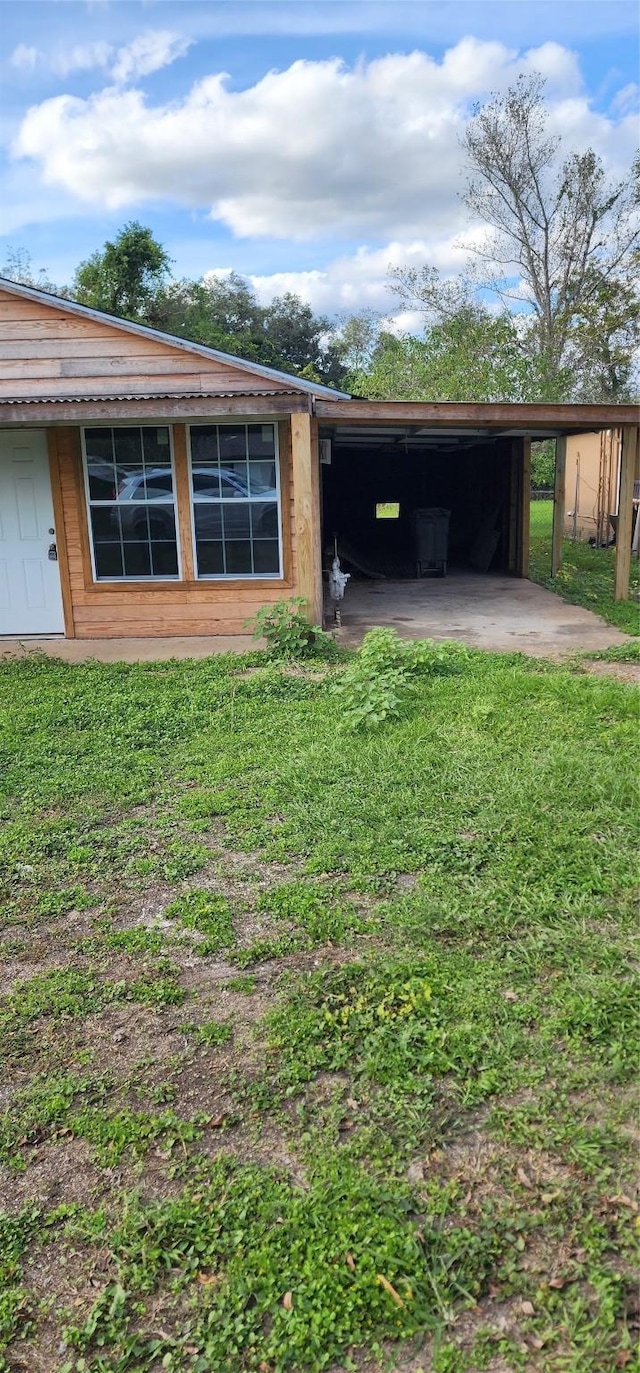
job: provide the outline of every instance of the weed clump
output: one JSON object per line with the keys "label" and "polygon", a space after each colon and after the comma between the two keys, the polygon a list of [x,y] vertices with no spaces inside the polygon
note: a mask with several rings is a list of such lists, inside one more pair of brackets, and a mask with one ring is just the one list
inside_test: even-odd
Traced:
{"label": "weed clump", "polygon": [[224,896],[195,888],[179,896],[165,910],[166,918],[178,920],[182,927],[205,936],[204,940],[198,946],[198,952],[204,955],[219,953],[233,946],[235,941],[230,904]]}
{"label": "weed clump", "polygon": [[465,648],[456,644],[437,644],[431,640],[408,641],[400,639],[396,630],[380,626],[367,633],[359,650],[332,689],[342,708],[342,727],[352,731],[375,728],[387,720],[400,717],[419,676],[440,675],[460,671],[470,656]]}
{"label": "weed clump", "polygon": [[331,657],[336,647],[330,636],[318,625],[310,625],[305,613],[306,601],[301,596],[259,608],[253,620],[246,622],[252,630],[252,637],[257,640],[266,639],[268,656],[276,660],[296,660],[310,656]]}

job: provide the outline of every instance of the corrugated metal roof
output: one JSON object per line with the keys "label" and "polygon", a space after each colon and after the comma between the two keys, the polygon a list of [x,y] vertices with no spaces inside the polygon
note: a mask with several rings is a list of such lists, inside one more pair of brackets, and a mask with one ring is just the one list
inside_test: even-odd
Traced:
{"label": "corrugated metal roof", "polygon": [[251,374],[282,382],[293,383],[295,390],[323,396],[349,399],[349,395],[320,383],[312,382],[281,370],[247,360],[195,342],[82,305],[75,301],[0,277],[0,287],[14,294],[102,323],[107,322],[110,326],[164,343],[190,353],[230,365]]}
{"label": "corrugated metal roof", "polygon": [[221,399],[240,397],[279,397],[300,395],[298,391],[270,390],[238,390],[223,392],[219,391],[159,392],[117,394],[48,396],[30,397],[0,397],[0,405],[26,405],[84,403],[134,401],[150,400]]}

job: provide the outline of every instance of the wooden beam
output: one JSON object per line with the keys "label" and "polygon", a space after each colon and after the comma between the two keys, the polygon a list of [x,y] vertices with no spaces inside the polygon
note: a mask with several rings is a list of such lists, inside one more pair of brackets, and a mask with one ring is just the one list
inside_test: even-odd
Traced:
{"label": "wooden beam", "polygon": [[519,529],[519,519],[520,503],[519,499],[520,485],[520,454],[519,441],[515,439],[510,443],[509,466],[508,551],[507,556],[508,571],[513,574],[517,573]]}
{"label": "wooden beam", "polygon": [[316,398],[313,409],[317,417],[337,423],[351,424],[364,422],[379,423],[415,423],[424,426],[445,427],[453,425],[457,427],[515,428],[573,432],[585,432],[638,422],[638,409],[632,405],[619,405],[488,403],[473,403],[347,400]]}
{"label": "wooden beam", "polygon": [[551,562],[551,576],[555,578],[562,565],[563,541],[565,516],[566,470],[566,459],[567,441],[564,435],[555,440],[555,470],[552,545]]}
{"label": "wooden beam", "polygon": [[307,414],[291,414],[291,450],[297,568],[297,594],[305,599],[310,623],[322,624],[323,602],[319,486],[319,458],[317,438],[313,431],[311,417]]}
{"label": "wooden beam", "polygon": [[620,474],[615,563],[614,596],[616,601],[629,599],[629,587],[633,514],[633,494],[638,444],[638,425],[628,425],[623,427],[620,463]]}
{"label": "wooden beam", "polygon": [[308,395],[281,394],[248,395],[239,393],[232,396],[208,396],[156,398],[95,399],[51,400],[16,403],[9,401],[0,403],[0,428],[20,426],[31,427],[47,423],[64,425],[75,424],[83,425],[103,421],[109,423],[124,420],[140,423],[146,420],[159,423],[181,418],[202,422],[213,422],[224,416],[258,416],[266,421],[295,411],[310,412],[310,399]]}
{"label": "wooden beam", "polygon": [[516,572],[519,577],[527,578],[529,574],[530,536],[531,476],[531,440],[527,436],[518,440],[520,447],[520,480],[518,526],[518,539],[516,565]]}
{"label": "wooden beam", "polygon": [[181,580],[192,583],[195,579],[193,540],[191,517],[191,496],[187,449],[186,425],[182,424],[173,424],[173,451],[176,489],[175,494],[177,522],[181,563]]}
{"label": "wooden beam", "polygon": [[72,639],[76,637],[74,617],[73,600],[70,576],[65,521],[60,476],[60,466],[57,442],[57,430],[47,430],[46,435],[54,517],[55,537],[61,588],[65,637]]}

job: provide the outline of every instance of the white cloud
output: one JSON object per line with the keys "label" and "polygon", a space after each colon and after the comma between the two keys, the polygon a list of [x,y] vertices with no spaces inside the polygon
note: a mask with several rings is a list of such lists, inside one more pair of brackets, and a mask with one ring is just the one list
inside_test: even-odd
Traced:
{"label": "white cloud", "polygon": [[281,272],[265,275],[251,275],[249,279],[262,303],[267,304],[276,296],[291,292],[300,296],[311,305],[315,312],[328,314],[351,313],[370,308],[386,315],[394,313],[394,296],[388,289],[389,268],[399,266],[421,267],[430,263],[446,273],[455,273],[463,264],[466,254],[457,243],[448,239],[427,241],[422,239],[411,241],[395,240],[380,248],[373,249],[363,244],[353,253],[339,256],[321,270]]}
{"label": "white cloud", "polygon": [[61,49],[54,54],[51,60],[51,67],[58,75],[65,76],[76,70],[88,70],[96,68],[106,68],[114,52],[113,46],[100,40],[92,43],[80,44]]}
{"label": "white cloud", "polygon": [[628,113],[636,112],[640,103],[640,88],[634,81],[624,86],[613,98],[611,104],[611,108],[613,112],[619,115],[625,115]]}
{"label": "white cloud", "polygon": [[523,71],[537,71],[546,79],[548,92],[553,95],[557,92],[575,92],[581,89],[583,84],[577,54],[555,42],[547,42],[526,54],[522,66]]}
{"label": "white cloud", "polygon": [[36,66],[39,59],[39,53],[37,48],[20,43],[13,51],[10,58],[10,64],[15,68],[22,71],[32,71]]}
{"label": "white cloud", "polygon": [[[462,155],[458,141],[473,102],[492,90],[506,88],[520,71],[541,67],[550,81],[550,112],[556,127],[570,133],[572,145],[578,149],[590,142],[615,166],[626,166],[636,131],[631,117],[616,121],[592,110],[582,90],[575,55],[551,42],[520,56],[501,43],[464,38],[437,61],[424,52],[394,54],[350,67],[340,61],[297,61],[284,71],[271,71],[246,90],[231,90],[225,74],[214,74],[195,84],[184,99],[151,106],[141,90],[109,87],[84,100],[64,94],[28,110],[14,144],[15,157],[35,160],[47,185],[62,187],[83,203],[114,210],[162,198],[208,212],[240,237],[339,238],[440,242],[460,232],[466,219],[458,196],[462,181]],[[113,70],[123,81],[179,54],[186,42],[163,32],[145,36],[117,54]]]}
{"label": "white cloud", "polygon": [[119,83],[125,83],[136,77],[150,74],[170,64],[186,54],[193,40],[167,30],[157,30],[141,34],[128,45],[119,49],[112,70],[113,79]]}
{"label": "white cloud", "polygon": [[45,65],[62,78],[75,71],[108,69],[111,79],[118,85],[124,85],[137,78],[157,71],[185,55],[194,40],[168,30],[149,30],[139,35],[127,45],[117,48],[103,40],[57,48],[50,55],[37,48],[20,44],[11,55],[11,65],[26,72]]}
{"label": "white cloud", "polygon": [[[195,85],[183,101],[149,108],[141,91],[106,89],[86,100],[60,95],[28,111],[15,144],[16,154],[39,160],[46,183],[60,185],[84,200],[116,209],[149,198],[168,197],[188,205],[207,208],[240,236],[306,237],[329,232],[358,234],[419,233],[428,218],[430,228],[449,226],[458,186],[460,159],[458,140],[469,101],[516,71],[516,56],[502,45],[466,38],[447,52],[440,64],[423,52],[392,55],[350,68],[340,61],[297,61],[283,72],[272,71],[247,90],[231,91],[223,74],[212,75]],[[115,69],[124,77],[135,55],[118,60]]]}

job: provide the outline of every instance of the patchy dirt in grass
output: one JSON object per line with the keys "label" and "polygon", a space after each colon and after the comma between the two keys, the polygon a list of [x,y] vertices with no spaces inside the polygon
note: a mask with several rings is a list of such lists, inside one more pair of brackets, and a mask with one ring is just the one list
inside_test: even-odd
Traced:
{"label": "patchy dirt in grass", "polygon": [[25,1263],[25,1282],[30,1294],[29,1303],[35,1317],[35,1330],[31,1338],[13,1342],[9,1358],[9,1369],[22,1373],[57,1373],[68,1357],[68,1350],[62,1336],[66,1324],[81,1324],[88,1316],[99,1295],[114,1274],[108,1251],[89,1251],[67,1239],[56,1237],[55,1241],[38,1247]]}
{"label": "patchy dirt in grass", "polygon": [[[527,1234],[522,1249],[514,1250],[506,1284],[492,1268],[484,1295],[471,1310],[457,1309],[455,1296],[442,1312],[444,1340],[457,1344],[465,1373],[478,1336],[514,1342],[512,1363],[499,1349],[481,1365],[491,1373],[548,1369],[545,1352],[533,1344],[525,1294],[555,1280],[559,1292],[581,1261],[572,1211],[581,1216],[581,1187],[589,1200],[590,1177],[543,1147],[517,1148],[490,1127],[491,1107],[465,1110],[453,1068],[425,1098],[424,1121],[406,1089],[402,1025],[397,1026],[397,1075],[371,1083],[361,1062],[301,1085],[293,1075],[287,1097],[278,1095],[285,1073],[268,1044],[267,1013],[301,976],[385,955],[392,964],[406,935],[375,919],[375,907],[412,894],[424,879],[415,871],[362,878],[363,891],[356,890],[358,869],[311,876],[304,856],[280,863],[228,847],[225,819],[199,819],[197,798],[189,818],[189,785],[170,781],[157,803],[130,807],[131,849],[115,811],[103,823],[113,827],[103,850],[126,855],[111,877],[102,850],[96,880],[81,878],[97,904],[56,915],[21,916],[22,903],[35,911],[34,878],[11,909],[17,919],[7,930],[3,991],[19,988],[29,978],[57,967],[90,973],[97,983],[143,981],[170,967],[185,997],[182,1004],[113,1003],[76,1018],[51,1013],[27,1023],[12,1064],[14,1090],[28,1084],[25,1064],[45,1078],[59,1072],[106,1080],[96,1109],[105,1119],[124,1108],[150,1118],[171,1111],[180,1123],[161,1134],[125,1140],[121,1151],[96,1155],[118,1160],[108,1167],[97,1162],[94,1146],[65,1132],[64,1124],[36,1129],[33,1147],[24,1145],[25,1170],[0,1170],[0,1190],[12,1217],[34,1202],[46,1213],[62,1205],[104,1208],[107,1236],[134,1191],[146,1202],[173,1198],[200,1175],[199,1166],[226,1155],[238,1163],[274,1169],[296,1189],[317,1188],[315,1148],[331,1182],[347,1187],[352,1164],[393,1193],[402,1174],[412,1189],[408,1223],[444,1195],[453,1198],[442,1227],[443,1240],[458,1228],[480,1229],[490,1213],[498,1229],[505,1215]],[[36,1314],[36,1334],[12,1345],[8,1367],[21,1373],[56,1373],[68,1356],[61,1344],[64,1321],[82,1322],[111,1275],[107,1243],[94,1253],[60,1234],[51,1242],[31,1241],[24,1276]],[[294,950],[305,929],[259,909],[261,895],[279,884],[301,880],[333,897],[339,891],[370,924],[343,944]],[[203,936],[166,917],[168,906],[193,888],[226,897],[232,910],[235,948],[202,956]],[[355,1359],[362,1373],[426,1373],[442,1365],[430,1335],[398,1347],[389,1343],[383,1360],[364,1350]],[[590,1215],[614,1239],[638,1214],[632,1189],[612,1181],[595,1200]],[[168,1330],[183,1338],[191,1320],[180,1299],[164,1294],[143,1299],[136,1321],[145,1334]],[[172,870],[164,860],[175,838],[181,853],[197,847],[192,874],[171,882],[157,875]],[[579,670],[639,681],[639,665],[597,662]],[[604,1098],[597,1125],[623,1129],[610,1101]],[[503,1109],[535,1101],[533,1091],[497,1098]],[[397,844],[388,861],[411,866],[413,849]],[[109,936],[131,933],[130,955],[109,947]],[[488,952],[480,924],[473,948],[479,969]],[[158,931],[163,939],[160,951],[147,938],[136,945],[135,934]],[[466,845],[484,831],[458,828],[458,838]],[[198,1138],[183,1140],[183,1122],[197,1122]],[[245,953],[264,940],[255,965]],[[626,1283],[629,1267],[621,1257],[617,1271]],[[566,1204],[566,1234],[555,1215]],[[405,771],[403,784],[410,793],[415,779]],[[260,818],[260,823],[277,826],[283,817]],[[473,810],[455,822],[475,824]],[[51,887],[63,867],[55,858]],[[510,824],[513,795],[509,789],[506,814]],[[452,922],[451,949],[461,933]],[[291,1006],[304,1025],[304,1007]],[[638,1319],[630,1296],[629,1320]],[[593,1362],[584,1373],[601,1373]],[[455,1369],[455,1349],[446,1370]]]}
{"label": "patchy dirt in grass", "polygon": [[164,1069],[170,1061],[184,1053],[185,1042],[177,1027],[177,1021],[184,1019],[184,1007],[171,1006],[162,1010],[128,1003],[109,1007],[86,1017],[76,1028],[74,1043],[76,1058],[86,1057],[95,1069],[113,1073],[116,1079],[124,1079],[141,1063],[153,1064]]}
{"label": "patchy dirt in grass", "polygon": [[640,685],[640,663],[632,663],[597,661],[588,661],[584,661],[584,667],[589,674],[605,677],[611,677],[621,681]]}
{"label": "patchy dirt in grass", "polygon": [[14,1215],[25,1205],[33,1202],[47,1209],[52,1209],[62,1203],[85,1205],[93,1204],[111,1189],[110,1175],[92,1161],[90,1147],[85,1140],[68,1137],[52,1139],[25,1151],[25,1171],[17,1171],[0,1165],[0,1192],[4,1207]]}

